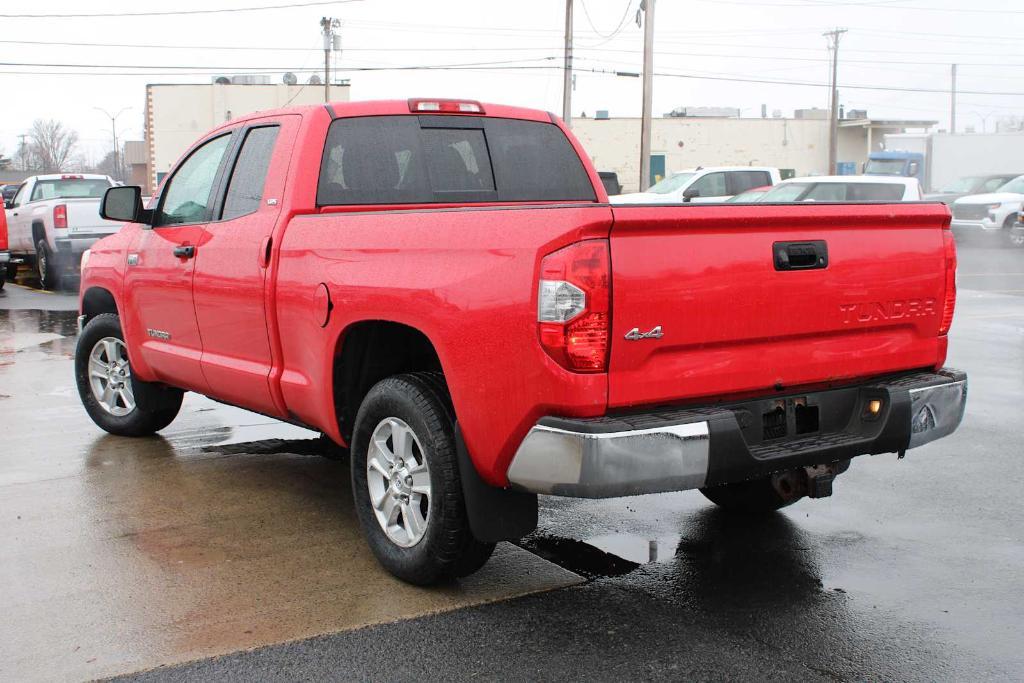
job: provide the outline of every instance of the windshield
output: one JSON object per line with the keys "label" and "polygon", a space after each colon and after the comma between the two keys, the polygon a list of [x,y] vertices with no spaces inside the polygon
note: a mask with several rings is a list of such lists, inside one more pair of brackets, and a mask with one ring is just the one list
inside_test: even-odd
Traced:
{"label": "windshield", "polygon": [[760,188],[756,188],[741,193],[729,199],[728,202],[733,203],[747,203],[760,201],[768,190]]}
{"label": "windshield", "polygon": [[868,161],[865,170],[865,174],[870,175],[892,175],[897,176],[902,175],[906,161],[903,159],[895,159],[881,160],[873,159]]}
{"label": "windshield", "polygon": [[942,189],[941,192],[948,193],[966,193],[974,191],[976,187],[980,185],[984,178],[976,176],[968,176],[959,179]]}
{"label": "windshield", "polygon": [[30,201],[71,198],[101,198],[107,189],[111,187],[111,183],[105,179],[65,179],[40,180],[35,184]]}
{"label": "windshield", "polygon": [[658,194],[670,194],[680,189],[686,185],[690,179],[694,177],[695,173],[679,173],[665,179],[650,187],[647,192]]}
{"label": "windshield", "polygon": [[1024,176],[1019,176],[1000,187],[997,191],[1013,193],[1024,194]]}
{"label": "windshield", "polygon": [[763,195],[759,201],[764,202],[790,202],[794,201],[810,188],[812,184],[806,183],[784,183],[775,186]]}

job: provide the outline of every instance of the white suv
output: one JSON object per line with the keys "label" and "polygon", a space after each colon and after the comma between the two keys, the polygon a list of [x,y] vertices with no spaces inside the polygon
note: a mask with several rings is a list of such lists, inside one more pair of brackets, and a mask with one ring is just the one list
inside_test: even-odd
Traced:
{"label": "white suv", "polygon": [[609,198],[612,204],[655,204],[693,202],[725,202],[731,197],[752,188],[776,185],[781,179],[778,168],[762,167],[710,167],[686,170],[671,175],[651,187],[645,192],[616,195]]}
{"label": "white suv", "polygon": [[955,201],[952,206],[953,217],[951,226],[958,243],[1004,243],[1009,241],[1011,231],[1024,204],[1024,174],[1001,186],[996,192],[963,197]]}

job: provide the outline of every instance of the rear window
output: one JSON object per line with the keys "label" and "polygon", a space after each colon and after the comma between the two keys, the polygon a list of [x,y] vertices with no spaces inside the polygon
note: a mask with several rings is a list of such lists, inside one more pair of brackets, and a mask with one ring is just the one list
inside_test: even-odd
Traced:
{"label": "rear window", "polygon": [[74,179],[66,179],[38,180],[33,189],[30,201],[36,201],[53,199],[92,198],[101,198],[107,189],[113,185],[106,179],[86,179],[82,178]]}
{"label": "rear window", "polygon": [[507,201],[594,201],[596,197],[583,164],[560,129],[552,124],[516,120],[473,117],[419,116],[379,116],[336,119],[330,126],[322,162],[317,195],[318,205],[384,204]]}

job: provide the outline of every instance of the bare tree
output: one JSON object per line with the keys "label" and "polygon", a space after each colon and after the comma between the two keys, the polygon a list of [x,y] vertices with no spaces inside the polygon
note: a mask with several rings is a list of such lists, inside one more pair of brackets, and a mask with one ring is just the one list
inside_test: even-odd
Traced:
{"label": "bare tree", "polygon": [[29,141],[30,152],[37,164],[39,169],[45,172],[59,172],[65,169],[72,157],[78,142],[78,133],[65,127],[61,121],[37,119],[33,123],[29,133]]}

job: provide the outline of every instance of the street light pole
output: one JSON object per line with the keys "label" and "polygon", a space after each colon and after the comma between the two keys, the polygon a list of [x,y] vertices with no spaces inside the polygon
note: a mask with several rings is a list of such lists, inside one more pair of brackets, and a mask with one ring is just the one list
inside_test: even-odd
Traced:
{"label": "street light pole", "polygon": [[643,0],[642,7],[644,14],[644,20],[643,87],[643,96],[641,130],[640,182],[638,189],[642,192],[647,190],[650,184],[650,161],[652,117],[653,69],[654,15],[655,0]]}
{"label": "street light pole", "polygon": [[103,113],[111,120],[113,145],[114,180],[120,181],[124,180],[120,161],[120,157],[116,125],[117,118],[125,112],[133,108],[131,107],[125,107],[114,115],[112,115],[104,109],[99,107],[93,108]]}
{"label": "street light pole", "polygon": [[331,50],[336,49],[335,44],[338,35],[335,30],[341,27],[341,21],[335,18],[323,17],[320,23],[322,28],[324,57],[324,102],[329,104],[331,95],[330,92],[330,64]]}

